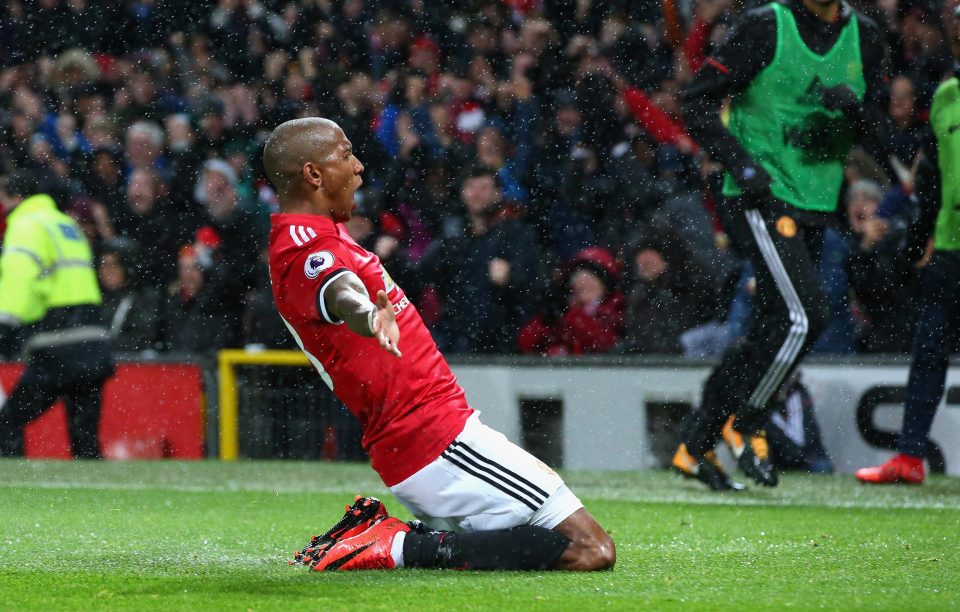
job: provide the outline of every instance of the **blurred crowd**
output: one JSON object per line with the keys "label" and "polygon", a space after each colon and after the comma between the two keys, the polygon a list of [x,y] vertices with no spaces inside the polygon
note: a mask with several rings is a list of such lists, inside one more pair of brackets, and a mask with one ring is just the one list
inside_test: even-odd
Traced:
{"label": "blurred crowd", "polygon": [[[679,93],[740,13],[757,4],[730,0],[227,0],[7,0],[0,8],[0,172],[29,167],[44,173],[58,202],[78,220],[94,246],[106,306],[105,317],[119,350],[205,353],[225,346],[292,346],[272,303],[264,258],[270,217],[277,200],[260,167],[259,149],[272,128],[290,118],[320,115],[342,125],[366,169],[357,214],[347,227],[358,243],[375,252],[418,307],[442,350],[457,353],[651,353],[711,357],[740,335],[750,307],[751,272],[729,248],[715,217],[721,170],[685,132]],[[821,269],[835,319],[816,350],[835,353],[907,351],[912,326],[917,272],[897,256],[912,210],[907,186],[891,180],[866,153],[853,150],[836,225],[828,231]],[[909,173],[934,88],[953,66],[941,26],[954,4],[911,0],[852,2],[888,31],[892,146]]]}

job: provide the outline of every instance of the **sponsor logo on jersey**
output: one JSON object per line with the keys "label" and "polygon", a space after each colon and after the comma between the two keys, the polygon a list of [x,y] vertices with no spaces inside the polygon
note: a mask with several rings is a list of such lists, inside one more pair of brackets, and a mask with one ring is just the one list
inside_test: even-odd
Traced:
{"label": "sponsor logo on jersey", "polygon": [[317,235],[314,229],[308,226],[296,225],[291,225],[289,228],[289,232],[292,239],[297,246],[302,246],[316,237]]}
{"label": "sponsor logo on jersey", "polygon": [[320,251],[311,254],[306,258],[304,266],[304,272],[308,279],[316,279],[320,273],[332,267],[335,261],[332,253],[328,251]]}
{"label": "sponsor logo on jersey", "polygon": [[784,238],[792,238],[796,236],[797,230],[796,222],[791,217],[784,215],[779,218],[776,223],[776,229]]}
{"label": "sponsor logo on jersey", "polygon": [[393,304],[394,315],[397,316],[411,304],[409,300],[405,295],[395,304]]}

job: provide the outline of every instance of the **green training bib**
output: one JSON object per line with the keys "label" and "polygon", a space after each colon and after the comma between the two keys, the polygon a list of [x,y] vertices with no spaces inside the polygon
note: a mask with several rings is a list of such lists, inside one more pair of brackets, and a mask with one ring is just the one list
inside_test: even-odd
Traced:
{"label": "green training bib", "polygon": [[941,180],[941,202],[934,235],[934,245],[936,250],[960,250],[960,82],[955,76],[940,85],[934,95],[930,113],[930,123],[936,136]]}
{"label": "green training bib", "polygon": [[[844,163],[853,141],[852,127],[841,112],[827,109],[823,103],[823,89],[845,84],[853,90],[859,100],[863,100],[866,89],[861,56],[857,20],[855,16],[846,24],[834,46],[825,55],[818,55],[808,48],[801,38],[792,11],[777,3],[772,3],[777,22],[777,43],[773,61],[759,73],[747,88],[732,99],[729,126],[730,131],[750,154],[772,177],[772,194],[779,199],[804,210],[831,212],[836,209],[843,177]],[[732,176],[727,173],[723,188],[724,195],[736,196],[741,194]]]}

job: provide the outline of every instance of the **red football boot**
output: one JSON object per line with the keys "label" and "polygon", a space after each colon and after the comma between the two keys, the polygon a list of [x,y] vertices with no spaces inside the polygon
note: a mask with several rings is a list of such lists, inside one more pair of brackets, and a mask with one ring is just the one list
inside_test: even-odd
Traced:
{"label": "red football boot", "polygon": [[324,551],[311,567],[316,571],[337,571],[375,569],[391,569],[395,567],[391,552],[392,545],[398,533],[405,533],[411,530],[407,524],[395,517],[388,517],[377,522],[361,534],[338,541]]}
{"label": "red football boot", "polygon": [[902,453],[898,453],[888,461],[878,466],[858,469],[855,474],[856,478],[863,483],[876,484],[922,484],[925,477],[925,471],[922,459]]}
{"label": "red football boot", "polygon": [[376,522],[389,516],[385,506],[379,499],[371,497],[364,497],[357,495],[353,505],[346,507],[344,517],[324,534],[312,537],[308,545],[303,549],[295,554],[291,564],[306,565],[312,565],[319,558],[323,551],[337,541],[361,534]]}

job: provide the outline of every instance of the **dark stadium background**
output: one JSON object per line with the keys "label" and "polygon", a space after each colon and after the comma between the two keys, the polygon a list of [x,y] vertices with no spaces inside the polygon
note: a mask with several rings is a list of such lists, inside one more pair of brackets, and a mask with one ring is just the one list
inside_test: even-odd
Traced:
{"label": "dark stadium background", "polygon": [[[62,207],[78,220],[94,247],[105,298],[105,323],[115,330],[115,346],[126,360],[190,361],[208,367],[220,348],[293,348],[273,308],[264,256],[269,218],[277,200],[260,167],[261,144],[273,126],[293,117],[321,115],[341,123],[366,167],[359,211],[349,228],[360,243],[376,253],[417,305],[444,354],[572,356],[594,353],[711,359],[741,334],[750,306],[750,272],[730,249],[715,218],[721,169],[685,133],[679,93],[748,2],[513,0],[494,1],[168,0],[105,2],[78,0],[11,0],[0,6],[0,174],[22,167],[41,171]],[[861,149],[847,163],[847,186],[836,225],[828,231],[821,268],[835,319],[815,349],[816,354],[905,353],[910,346],[917,276],[895,258],[914,209],[906,196]],[[933,91],[952,63],[940,26],[952,3],[902,2],[852,2],[888,31],[893,150],[910,166]],[[241,420],[256,431],[243,451],[250,456],[356,456],[356,432],[335,405],[318,411],[295,400],[317,390],[311,374],[249,369],[241,386],[258,413]],[[463,200],[464,175],[479,167],[495,175],[500,189],[491,231],[474,236]],[[492,259],[504,259],[522,280],[506,287],[490,280]]]}

